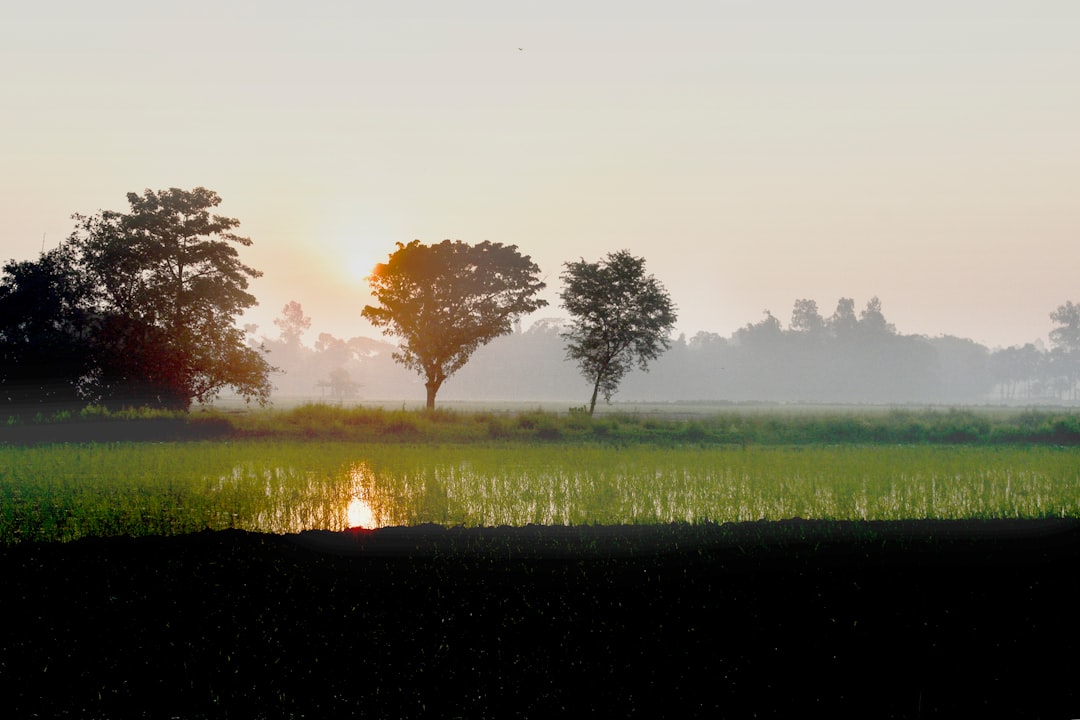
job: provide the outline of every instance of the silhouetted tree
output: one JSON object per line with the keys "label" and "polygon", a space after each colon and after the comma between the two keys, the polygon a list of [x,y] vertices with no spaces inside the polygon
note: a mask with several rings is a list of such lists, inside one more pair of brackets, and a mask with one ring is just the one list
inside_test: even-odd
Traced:
{"label": "silhouetted tree", "polygon": [[318,386],[329,390],[330,396],[338,400],[347,399],[355,396],[360,386],[352,380],[347,370],[339,367],[331,371],[328,379],[319,382]]}
{"label": "silhouetted tree", "polygon": [[[249,281],[262,274],[240,262],[236,245],[251,246],[251,239],[232,233],[240,221],[211,213],[222,201],[216,193],[201,187],[188,191],[175,188],[126,195],[132,211],[126,214],[103,211],[92,217],[75,215],[79,225],[69,240],[82,254],[84,265],[103,290],[103,306],[138,327],[151,329],[143,336],[151,345],[149,356],[168,359],[170,372],[163,378],[172,396],[125,398],[122,378],[111,399],[186,408],[193,399],[203,402],[215,397],[224,387],[231,387],[244,398],[265,402],[270,395],[269,366],[261,353],[245,344],[243,331],[234,325],[238,315],[258,302],[247,290]],[[155,371],[159,366],[145,364],[141,367]]]}
{"label": "silhouetted tree", "polygon": [[[79,400],[115,406],[125,405],[188,408],[192,399],[211,400],[223,387],[232,387],[243,397],[263,402],[269,397],[268,365],[259,352],[245,343],[244,333],[233,324],[238,313],[257,302],[246,290],[249,279],[261,274],[239,262],[233,243],[248,246],[252,242],[230,232],[239,221],[209,213],[221,200],[215,193],[200,187],[190,192],[174,189],[159,192],[129,193],[130,214],[102,211],[92,216],[75,215],[76,229],[58,250],[43,254],[38,267],[53,274],[50,291],[59,296],[52,298],[77,314],[77,325],[70,314],[63,320],[66,355],[93,358],[79,367],[70,364],[62,381],[73,387]],[[17,264],[8,264],[4,283],[11,298],[22,297],[33,274],[20,276]],[[30,310],[29,325],[61,327],[45,318],[49,303]],[[64,269],[54,261],[63,257]],[[15,337],[5,332],[5,343]]]}
{"label": "silhouetted tree", "polygon": [[76,266],[76,258],[70,246],[62,245],[58,248],[42,253],[37,261],[6,262],[0,280],[0,403],[17,412],[24,407],[45,403],[59,407],[75,407],[86,402],[79,395],[79,380],[93,372],[95,351],[89,331],[92,318],[92,298],[90,284]]}
{"label": "silhouetted tree", "polygon": [[546,286],[538,277],[538,266],[511,246],[486,241],[476,245],[447,240],[429,247],[415,240],[407,245],[400,243],[388,262],[378,264],[368,280],[379,306],[366,305],[361,314],[386,334],[398,337],[402,342],[393,359],[418,372],[425,380],[427,408],[434,408],[436,394],[444,381],[463,366],[478,347],[512,331],[514,319],[548,304],[534,296]]}
{"label": "silhouetted tree", "polygon": [[782,341],[783,329],[781,322],[768,309],[762,312],[765,317],[757,323],[750,323],[736,331],[733,335],[733,339],[739,344],[749,346],[764,346],[773,347]]}
{"label": "silhouetted tree", "polygon": [[853,298],[839,298],[836,309],[828,322],[828,328],[833,335],[838,338],[844,338],[851,337],[859,324],[854,309],[855,307]]}
{"label": "silhouetted tree", "polygon": [[1059,325],[1048,334],[1052,347],[1047,368],[1051,371],[1053,391],[1057,397],[1067,396],[1076,400],[1080,378],[1080,306],[1068,301],[1050,314],[1050,319]]}
{"label": "silhouetted tree", "polygon": [[1041,374],[1044,361],[1043,353],[1032,343],[1027,343],[1023,347],[1013,346],[995,351],[990,358],[990,371],[993,381],[999,385],[999,391],[1002,399],[1013,399],[1019,395],[1031,397],[1033,393],[1033,388]]}
{"label": "silhouetted tree", "polygon": [[1049,336],[1051,346],[1055,348],[1060,347],[1072,351],[1080,351],[1080,306],[1068,301],[1050,314],[1050,319],[1059,326],[1050,331]]}
{"label": "silhouetted tree", "polygon": [[606,401],[610,401],[622,378],[635,364],[646,371],[648,360],[654,360],[670,346],[669,334],[676,320],[676,310],[665,288],[654,276],[645,274],[644,260],[622,250],[608,255],[599,262],[591,263],[582,260],[564,264],[565,270],[561,275],[565,287],[560,294],[564,307],[571,316],[571,326],[561,335],[567,342],[567,357],[577,361],[586,379],[594,385],[588,412],[594,412],[598,394],[602,392]]}
{"label": "silhouetted tree", "polygon": [[800,299],[795,301],[790,324],[790,330],[817,336],[824,332],[826,325],[826,321],[820,314],[816,301],[809,299]]}
{"label": "silhouetted tree", "polygon": [[865,309],[861,312],[858,326],[860,331],[866,334],[874,335],[889,334],[895,334],[895,326],[887,322],[883,314],[882,305],[880,300],[876,295],[867,302]]}
{"label": "silhouetted tree", "polygon": [[274,319],[274,324],[279,328],[281,341],[287,345],[294,346],[299,345],[301,336],[311,327],[311,318],[304,315],[301,304],[295,301],[291,301],[283,307],[282,317]]}

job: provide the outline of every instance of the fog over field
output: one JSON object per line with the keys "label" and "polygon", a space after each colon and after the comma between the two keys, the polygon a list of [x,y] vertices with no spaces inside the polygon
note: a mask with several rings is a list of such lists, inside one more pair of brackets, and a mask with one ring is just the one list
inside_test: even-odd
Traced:
{"label": "fog over field", "polygon": [[[1080,353],[1068,349],[1061,338],[1068,336],[1065,324],[1052,336],[1058,341],[1051,350],[1045,343],[991,349],[968,338],[899,333],[874,297],[857,313],[852,299],[841,299],[836,312],[824,318],[806,300],[796,304],[789,322],[769,314],[727,336],[702,332],[671,337],[670,348],[645,371],[632,370],[623,381],[613,399],[615,402],[725,402],[983,404],[993,402],[1019,405],[1072,403],[1077,401]],[[275,400],[297,401],[308,397],[337,402],[401,401],[421,402],[425,396],[421,376],[394,363],[392,341],[362,337],[336,338],[329,333],[315,333],[314,322],[299,308],[301,321],[311,321],[312,330],[288,326],[283,315],[277,336],[259,338],[269,361],[281,370],[272,376]],[[520,401],[586,404],[591,390],[575,363],[566,359],[565,318],[545,318],[479,348],[467,365],[445,382],[439,401]],[[1070,324],[1080,328],[1080,312],[1074,304]]]}

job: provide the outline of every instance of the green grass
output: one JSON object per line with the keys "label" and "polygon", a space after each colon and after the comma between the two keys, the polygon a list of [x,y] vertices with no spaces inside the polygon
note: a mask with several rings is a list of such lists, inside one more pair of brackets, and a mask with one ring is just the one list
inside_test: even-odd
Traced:
{"label": "green grass", "polygon": [[[228,441],[0,446],[0,543],[70,540],[86,536],[173,534],[232,527],[269,532],[293,532],[312,528],[344,529],[350,500],[360,497],[382,525],[433,523],[464,526],[732,522],[787,519],[880,520],[1080,517],[1080,449],[1036,446],[848,445],[773,446],[615,445],[604,442],[515,442],[506,440],[450,444],[245,439]],[[486,433],[492,420],[512,434],[520,430],[568,429],[544,415],[507,417],[495,416],[479,424]]]}
{"label": "green grass", "polygon": [[372,443],[457,443],[524,442],[663,446],[857,444],[1003,445],[1012,444],[1080,445],[1080,414],[1064,410],[860,408],[754,408],[721,410],[711,414],[687,414],[677,405],[664,412],[606,412],[593,418],[582,412],[557,413],[540,409],[458,411],[443,409],[433,411],[306,404],[287,409],[244,412],[199,411],[188,415],[147,411],[108,412],[94,407],[75,414],[41,415],[31,419],[11,418],[0,430],[0,442],[17,443],[49,441],[120,440],[128,433],[132,439],[263,438],[344,441]]}
{"label": "green grass", "polygon": [[807,410],[731,410],[705,416],[681,417],[677,414],[611,412],[592,417],[580,412],[557,413],[541,410],[460,412],[451,410],[417,411],[306,405],[283,411],[260,411],[227,417],[235,434],[246,437],[314,438],[375,442],[415,441],[449,443],[501,441],[669,445],[764,445],[857,443],[908,444],[1023,444],[1080,445],[1080,414],[1063,411],[944,409]]}

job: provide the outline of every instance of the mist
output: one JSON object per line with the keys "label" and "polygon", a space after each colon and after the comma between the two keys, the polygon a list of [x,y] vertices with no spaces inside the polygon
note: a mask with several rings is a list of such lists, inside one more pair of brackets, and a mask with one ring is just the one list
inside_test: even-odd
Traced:
{"label": "mist", "polygon": [[[703,331],[671,338],[669,349],[645,371],[635,370],[625,377],[612,401],[618,403],[949,404],[1052,404],[1077,402],[1080,376],[1076,353],[1069,353],[1060,328],[1048,349],[1041,342],[993,349],[968,338],[900,333],[887,318],[880,299],[873,297],[860,311],[852,298],[840,298],[833,313],[824,316],[815,300],[797,299],[787,323],[769,313],[726,336]],[[338,402],[423,402],[424,388],[421,377],[393,361],[393,340],[362,337],[343,338],[284,328],[278,338],[260,337],[270,363],[281,369],[272,376],[275,401],[320,400]],[[479,348],[463,368],[449,378],[439,393],[439,401],[565,403],[569,408],[583,405],[592,391],[574,363],[565,359],[564,318],[554,315],[518,324],[513,332]]]}

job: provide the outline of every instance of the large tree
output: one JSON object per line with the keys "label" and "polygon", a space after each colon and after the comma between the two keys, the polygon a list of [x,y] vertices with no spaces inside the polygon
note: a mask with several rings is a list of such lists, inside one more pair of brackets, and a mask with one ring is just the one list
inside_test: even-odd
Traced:
{"label": "large tree", "polygon": [[[25,324],[66,347],[68,357],[84,358],[79,366],[70,362],[63,380],[83,401],[116,406],[152,406],[186,410],[192,400],[209,401],[224,387],[233,387],[241,396],[263,402],[269,397],[268,364],[258,351],[245,345],[243,331],[234,326],[237,314],[257,303],[247,289],[248,281],[262,274],[240,263],[235,245],[248,246],[252,242],[231,232],[239,221],[210,213],[221,201],[217,194],[203,188],[187,191],[176,189],[127,194],[131,212],[101,211],[92,216],[75,215],[76,229],[60,248],[21,268],[37,267],[38,273],[27,275],[13,262],[5,267],[8,300],[36,292],[46,301],[58,293],[66,309],[63,323],[47,323],[45,307],[32,312]],[[48,284],[27,282],[43,273],[53,279]],[[8,346],[19,334],[6,331],[3,339]]]}
{"label": "large tree", "polygon": [[603,393],[606,401],[610,400],[623,376],[636,364],[643,370],[670,346],[669,335],[676,320],[676,310],[665,288],[654,276],[645,274],[645,261],[623,250],[609,254],[599,262],[591,263],[584,260],[564,264],[562,302],[572,319],[570,328],[561,335],[567,342],[567,357],[577,361],[586,379],[594,385],[588,412],[594,412],[598,394]]}
{"label": "large tree", "polygon": [[0,404],[16,414],[33,406],[47,404],[56,408],[76,408],[85,403],[80,399],[78,379],[87,376],[95,366],[95,349],[91,341],[94,318],[91,308],[91,286],[76,265],[76,259],[70,247],[62,246],[42,253],[37,261],[10,261],[5,264],[0,279]]}
{"label": "large tree", "polygon": [[427,393],[426,407],[434,408],[436,394],[445,380],[464,365],[475,350],[495,338],[510,333],[515,319],[547,305],[546,301],[535,297],[546,285],[538,278],[539,268],[529,257],[521,255],[516,247],[486,241],[476,245],[447,240],[428,246],[415,239],[407,245],[400,243],[387,262],[378,264],[368,281],[378,306],[366,305],[361,314],[386,334],[395,336],[402,341],[393,359],[423,376]]}

